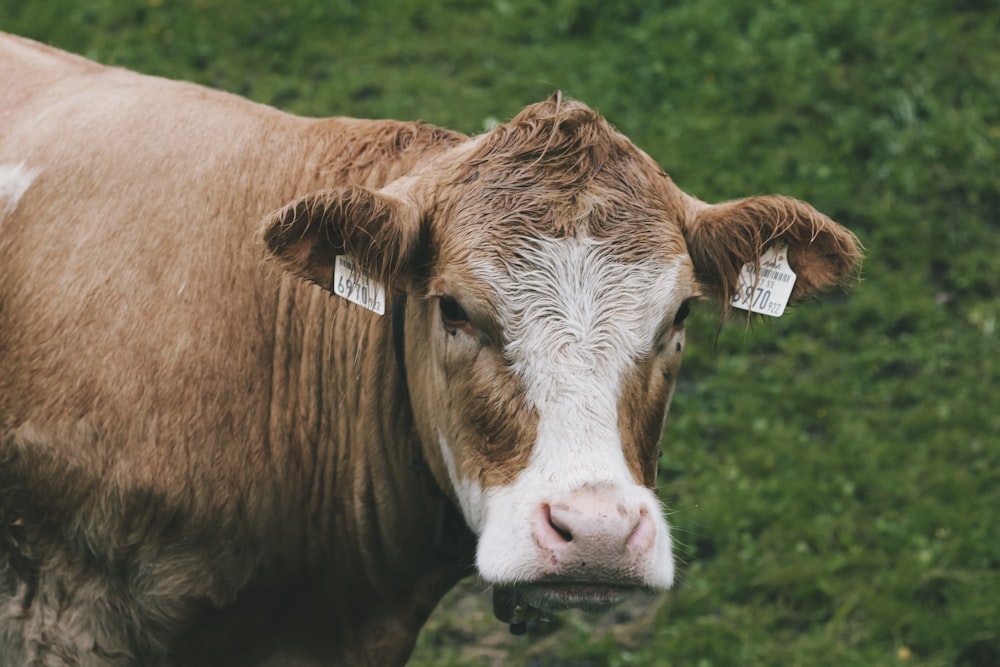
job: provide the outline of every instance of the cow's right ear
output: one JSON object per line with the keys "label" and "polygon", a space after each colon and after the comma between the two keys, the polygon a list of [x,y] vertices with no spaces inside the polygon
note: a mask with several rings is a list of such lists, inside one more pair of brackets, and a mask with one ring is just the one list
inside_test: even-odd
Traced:
{"label": "cow's right ear", "polygon": [[310,193],[267,216],[262,223],[259,232],[268,253],[289,271],[328,290],[333,288],[335,262],[338,255],[350,255],[365,272],[385,285],[393,285],[413,257],[420,235],[420,212],[415,205],[393,196],[359,187],[345,187]]}

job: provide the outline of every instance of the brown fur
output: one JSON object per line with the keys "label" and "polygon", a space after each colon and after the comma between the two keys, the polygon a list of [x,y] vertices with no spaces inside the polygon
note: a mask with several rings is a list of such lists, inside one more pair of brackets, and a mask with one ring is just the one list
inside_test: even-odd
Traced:
{"label": "brown fur", "polygon": [[506,366],[495,350],[484,350],[477,358],[469,378],[469,384],[461,383],[456,386],[453,396],[456,405],[464,405],[458,412],[468,420],[468,426],[460,430],[470,434],[471,454],[466,462],[465,471],[478,478],[483,487],[508,484],[515,479],[519,471],[527,465],[537,426],[537,414],[527,406],[520,381]]}
{"label": "brown fur", "polygon": [[[627,463],[636,481],[651,488],[655,487],[658,458],[666,410],[672,396],[680,370],[682,351],[681,343],[675,343],[672,338],[667,338],[657,349],[653,355],[639,363],[625,380],[619,403],[619,413],[618,424]],[[670,329],[670,334],[678,333],[680,326]]]}
{"label": "brown fur", "polygon": [[[108,68],[17,38],[0,37],[0,164],[25,163],[42,171],[11,213],[0,209],[0,520],[0,651],[10,664],[104,666],[123,664],[401,664],[439,596],[472,566],[473,539],[463,530],[447,545],[433,538],[441,497],[455,498],[437,442],[441,425],[459,436],[462,469],[491,486],[512,479],[529,458],[536,420],[503,358],[504,333],[491,289],[475,279],[471,267],[481,261],[500,267],[532,238],[587,234],[604,240],[621,261],[690,254],[701,281],[727,304],[740,265],[776,237],[789,241],[799,297],[846,278],[859,255],[853,236],[799,201],[770,197],[709,207],[681,193],[651,160],[586,106],[557,97],[530,107],[489,135],[473,139],[418,123],[294,117],[223,93]],[[624,390],[619,421],[629,465],[646,485],[655,471],[654,444],[680,358],[672,354],[638,363]],[[410,291],[404,320],[408,390],[397,370],[390,322],[328,295],[333,256],[346,251],[393,287]],[[460,293],[483,338],[461,348],[442,327],[436,297]],[[413,462],[425,460],[433,475],[416,472]]]}
{"label": "brown fur", "polygon": [[516,257],[523,241],[540,236],[556,239],[583,233],[610,242],[623,259],[635,261],[654,254],[667,258],[683,252],[684,242],[678,226],[663,222],[682,219],[685,214],[679,190],[670,191],[659,167],[593,111],[578,102],[553,98],[525,109],[509,123],[480,139],[452,170],[436,179],[437,189],[426,197],[437,203],[430,219],[432,246],[437,250],[436,265],[445,267],[474,261],[495,262],[498,257]]}

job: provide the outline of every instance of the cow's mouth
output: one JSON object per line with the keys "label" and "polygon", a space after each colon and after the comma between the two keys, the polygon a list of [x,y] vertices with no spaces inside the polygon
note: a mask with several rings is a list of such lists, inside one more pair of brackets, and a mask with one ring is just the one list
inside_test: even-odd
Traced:
{"label": "cow's mouth", "polygon": [[539,582],[520,584],[515,587],[499,586],[494,589],[493,600],[494,612],[499,621],[511,624],[511,631],[516,634],[523,633],[525,622],[546,618],[552,612],[575,608],[591,612],[607,611],[620,603],[632,593],[645,589],[641,587],[619,584],[567,581],[553,582]]}
{"label": "cow's mouth", "polygon": [[521,598],[530,606],[543,611],[556,611],[575,608],[593,612],[606,611],[623,601],[627,595],[637,589],[632,587],[617,585],[576,582],[565,582],[563,583],[548,583],[527,585],[520,589]]}

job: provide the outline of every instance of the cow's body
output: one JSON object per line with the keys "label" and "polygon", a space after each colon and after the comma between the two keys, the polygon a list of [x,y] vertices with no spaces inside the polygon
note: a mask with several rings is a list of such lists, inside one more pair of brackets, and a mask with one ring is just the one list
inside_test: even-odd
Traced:
{"label": "cow's body", "polygon": [[[540,335],[544,346],[561,334],[556,325],[515,335],[511,321],[548,321],[544,281],[532,286],[528,268],[503,273],[493,256],[541,257],[531,265],[572,292],[574,267],[590,264],[605,276],[645,261],[648,270],[620,280],[643,288],[671,320],[682,301],[696,295],[695,269],[708,289],[727,295],[731,280],[713,250],[690,249],[706,263],[692,268],[683,246],[716,223],[651,233],[546,229],[528,252],[515,246],[525,230],[469,241],[480,223],[459,227],[437,222],[477,211],[496,216],[504,198],[449,194],[459,187],[497,187],[483,141],[413,122],[302,119],[225,94],[105,67],[15,37],[0,39],[0,432],[0,653],[11,665],[396,664],[404,661],[424,620],[445,591],[476,564],[486,580],[502,587],[551,580],[568,588],[528,590],[524,604],[504,619],[518,621],[526,608],[605,607],[625,588],[665,588],[672,577],[668,533],[652,498],[656,444],[680,355],[682,330],[636,320],[594,345],[612,348],[635,330],[636,354],[595,352],[572,340],[535,355],[521,349]],[[332,295],[328,244],[355,255],[405,297],[382,318]],[[803,294],[841,279],[855,260],[853,241],[831,222],[808,220],[817,229],[792,236],[843,235],[819,251],[836,268],[814,268],[807,242],[800,253]],[[614,401],[580,383],[567,401],[559,374],[566,365],[625,380]],[[580,551],[565,555],[572,519],[559,513],[612,504],[628,525],[573,524]],[[578,466],[532,445],[558,439],[616,463]],[[557,492],[542,491],[524,512],[504,509],[540,488],[532,480],[558,477],[563,462],[573,473]],[[677,193],[662,209],[682,222],[713,208]],[[666,176],[635,150],[640,196]],[[606,244],[656,242],[658,249],[627,248],[628,262],[592,252]],[[479,285],[496,286],[516,273],[527,287],[506,302]],[[469,456],[459,443],[470,431],[485,444]],[[624,552],[605,549],[612,533],[621,535]],[[499,514],[511,517],[530,528],[500,526]],[[407,207],[433,198],[418,215]],[[517,156],[544,162],[545,152]],[[505,554],[505,534],[518,553]],[[613,471],[596,480],[592,468]]]}
{"label": "cow's body", "polygon": [[[19,164],[38,175],[0,223],[0,462],[0,513],[12,530],[19,552],[44,568],[29,604],[23,598],[31,587],[0,566],[0,643],[12,657],[23,635],[27,652],[86,650],[94,640],[112,664],[131,664],[127,656],[156,649],[191,619],[207,633],[178,643],[184,648],[207,637],[215,617],[228,634],[223,650],[245,666],[284,640],[301,655],[375,656],[399,663],[437,599],[470,566],[469,555],[436,551],[433,520],[438,494],[430,478],[410,468],[420,456],[401,392],[387,323],[265,264],[254,232],[263,215],[295,197],[345,177],[374,187],[455,138],[444,132],[412,124],[366,123],[358,140],[337,121],[303,120],[201,88],[104,68],[17,40],[0,41],[0,86],[17,101],[0,112],[0,164]],[[370,167],[354,174],[350,162],[362,151],[371,152]],[[120,594],[106,578],[113,572],[129,580]],[[72,618],[42,618],[40,609],[51,615],[73,611]],[[21,71],[25,61],[38,64],[38,71]],[[253,587],[231,604],[253,577]]]}

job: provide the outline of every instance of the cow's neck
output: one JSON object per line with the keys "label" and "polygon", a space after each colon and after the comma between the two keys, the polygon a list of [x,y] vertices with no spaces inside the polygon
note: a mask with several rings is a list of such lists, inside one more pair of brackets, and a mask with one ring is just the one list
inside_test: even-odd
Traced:
{"label": "cow's neck", "polygon": [[445,591],[472,568],[472,546],[463,524],[423,466],[405,382],[398,359],[400,328],[393,332],[392,316],[402,317],[401,309],[391,309],[381,318],[314,288],[286,283],[288,318],[276,329],[278,348],[302,348],[298,359],[288,359],[296,377],[273,383],[291,392],[277,408],[288,416],[279,422],[293,425],[294,432],[286,435],[295,451],[305,452],[299,472],[304,494],[302,537],[307,544],[313,585],[325,579],[335,596],[320,598],[339,607],[325,610],[335,616],[345,638],[357,638],[359,652],[373,651],[384,660],[387,642],[397,642],[409,650],[421,625]]}
{"label": "cow's neck", "polygon": [[[273,301],[273,283],[265,281],[261,298],[274,322],[270,412],[261,430],[267,434],[273,493],[268,493],[268,477],[258,481],[266,501],[257,509],[254,524],[270,526],[265,543],[286,545],[282,551],[264,554],[259,573],[240,593],[236,603],[200,623],[198,630],[182,642],[192,651],[186,664],[253,665],[260,655],[281,655],[282,646],[297,646],[296,664],[311,656],[318,664],[398,664],[405,660],[424,621],[443,594],[472,569],[474,540],[423,466],[402,368],[397,360],[390,312],[381,318],[292,277],[284,276]],[[304,139],[311,153],[296,192],[308,192],[344,180],[376,189],[408,172],[419,160],[462,140],[463,136],[426,125],[327,118],[309,124]],[[378,172],[358,172],[357,165],[378,164]]]}

